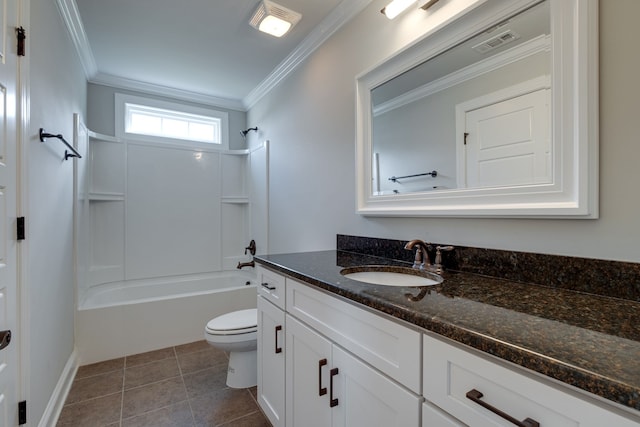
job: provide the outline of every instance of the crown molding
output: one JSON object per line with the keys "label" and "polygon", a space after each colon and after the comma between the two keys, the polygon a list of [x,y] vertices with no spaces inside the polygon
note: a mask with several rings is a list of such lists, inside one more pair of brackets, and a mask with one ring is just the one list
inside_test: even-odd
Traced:
{"label": "crown molding", "polygon": [[243,99],[244,109],[248,110],[252,107],[271,90],[287,77],[291,73],[300,66],[303,61],[329,38],[333,34],[367,6],[373,0],[343,0],[296,48],[293,52],[286,57],[270,74]]}
{"label": "crown molding", "polygon": [[102,73],[97,73],[93,78],[89,79],[89,83],[97,84],[121,89],[125,89],[150,94],[211,106],[225,108],[240,111],[246,111],[241,101],[233,99],[218,97],[160,85],[140,81]]}
{"label": "crown molding", "polygon": [[98,72],[97,66],[76,4],[74,0],[57,0],[55,1],[75,47],[87,79],[88,80],[95,76]]}
{"label": "crown molding", "polygon": [[246,111],[254,105],[299,66],[315,50],[340,28],[366,7],[373,0],[343,0],[271,73],[242,100],[222,98],[134,80],[107,74],[99,73],[75,0],[56,0],[57,5],[78,54],[88,82],[107,86],[144,92],[194,102],[241,111]]}

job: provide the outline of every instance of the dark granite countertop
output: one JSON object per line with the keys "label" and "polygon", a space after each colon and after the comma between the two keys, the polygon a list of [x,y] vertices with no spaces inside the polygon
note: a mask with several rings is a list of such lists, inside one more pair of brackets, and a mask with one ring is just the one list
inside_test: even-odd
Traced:
{"label": "dark granite countertop", "polygon": [[443,273],[443,284],[427,288],[421,293],[419,288],[395,287],[372,285],[348,279],[340,274],[341,268],[360,265],[408,265],[400,261],[340,251],[313,252],[255,256],[257,262],[282,273],[433,332],[636,410],[640,411],[640,302],[601,296],[544,286],[527,284],[475,274],[450,271]]}

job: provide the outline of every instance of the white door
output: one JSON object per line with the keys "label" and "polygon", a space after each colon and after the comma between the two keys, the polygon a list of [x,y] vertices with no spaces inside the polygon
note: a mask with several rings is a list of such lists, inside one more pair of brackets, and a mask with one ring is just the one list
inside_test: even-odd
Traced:
{"label": "white door", "polygon": [[287,314],[286,319],[286,344],[287,348],[286,367],[287,376],[286,381],[286,425],[293,427],[331,427],[331,409],[329,399],[330,394],[331,342]]}
{"label": "white door", "polygon": [[285,352],[285,315],[283,311],[260,296],[257,297],[258,318],[258,338],[257,342],[258,362],[258,403],[271,423],[273,427],[283,427],[285,423]]}
{"label": "white door", "polygon": [[421,398],[407,390],[334,344],[332,357],[334,366],[340,369],[334,379],[333,399],[337,399],[337,404],[333,409],[333,427],[365,427],[376,426],[395,427],[418,426],[420,422],[420,412]]}
{"label": "white door", "polygon": [[498,186],[525,185],[551,182],[550,161],[550,117],[549,104],[550,90],[542,89],[530,93],[479,108],[466,113],[465,147],[466,153],[466,188]]}
{"label": "white door", "polygon": [[18,312],[17,307],[17,278],[16,201],[16,171],[17,165],[16,154],[17,134],[16,130],[17,76],[16,34],[17,22],[17,0],[0,0],[0,14],[4,14],[0,20],[1,31],[0,36],[0,196],[0,331],[13,331],[13,338],[9,345],[0,350],[0,426],[10,427],[18,425],[17,405],[18,395],[18,366],[17,362],[18,346],[16,330]]}

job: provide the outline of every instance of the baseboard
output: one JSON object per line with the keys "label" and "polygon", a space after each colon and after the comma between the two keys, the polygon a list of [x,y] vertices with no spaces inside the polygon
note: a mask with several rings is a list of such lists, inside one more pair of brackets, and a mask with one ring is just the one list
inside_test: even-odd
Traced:
{"label": "baseboard", "polygon": [[78,368],[78,363],[77,352],[74,348],[63,370],[40,421],[37,427],[55,427],[73,382]]}

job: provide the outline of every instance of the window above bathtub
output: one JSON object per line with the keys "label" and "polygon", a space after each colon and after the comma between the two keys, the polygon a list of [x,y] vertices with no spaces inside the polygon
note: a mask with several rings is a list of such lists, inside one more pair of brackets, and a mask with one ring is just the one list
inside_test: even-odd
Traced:
{"label": "window above bathtub", "polygon": [[186,146],[192,146],[198,148],[228,149],[228,113],[221,111],[131,95],[115,94],[115,114],[116,136],[125,139],[145,142]]}

